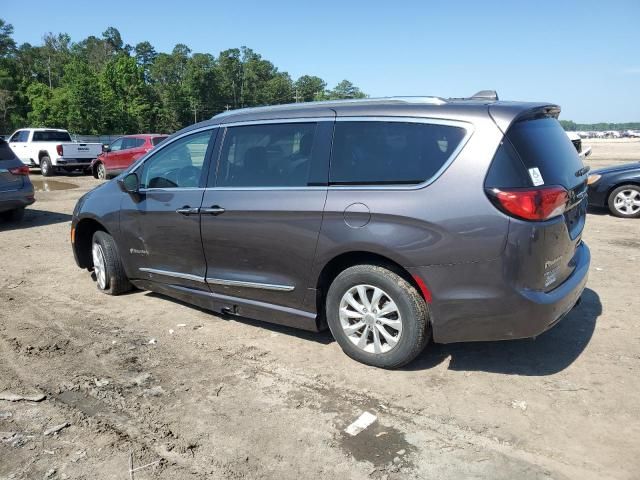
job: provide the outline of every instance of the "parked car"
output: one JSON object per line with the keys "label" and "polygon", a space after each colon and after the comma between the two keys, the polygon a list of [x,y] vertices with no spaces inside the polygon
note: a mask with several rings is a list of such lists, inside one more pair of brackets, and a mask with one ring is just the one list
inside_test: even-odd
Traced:
{"label": "parked car", "polygon": [[136,160],[167,138],[167,135],[153,134],[140,134],[138,135],[129,135],[118,138],[108,146],[105,147],[103,153],[98,156],[91,164],[91,170],[95,178],[104,179],[117,175],[127,168]]}
{"label": "parked car", "polygon": [[590,146],[584,146],[582,141],[582,137],[576,132],[565,132],[574,146],[580,157],[584,159],[592,153],[592,150]]}
{"label": "parked car", "polygon": [[4,220],[17,221],[23,218],[25,208],[35,202],[34,189],[29,177],[29,168],[21,162],[19,158],[15,155],[5,140],[0,139],[0,217]]}
{"label": "parked car", "polygon": [[62,170],[69,172],[76,170],[86,170],[90,165],[91,161],[99,155],[102,150],[102,144],[96,143],[81,143],[73,142],[70,135],[66,130],[39,128],[20,129],[13,133],[8,141],[11,148],[21,161],[31,167],[40,167],[42,176],[51,176]]}
{"label": "parked car", "polygon": [[357,361],[385,368],[402,366],[417,356],[431,337],[436,343],[509,339],[536,336],[553,326],[578,303],[587,279],[591,253],[581,237],[586,215],[586,168],[558,122],[559,106],[543,103],[499,102],[494,92],[484,92],[469,99],[413,98],[366,99],[251,108],[227,112],[177,132],[135,163],[114,182],[107,182],[80,198],[74,211],[71,228],[72,248],[78,266],[93,271],[100,291],[117,296],[133,287],[151,290],[218,312],[259,319],[315,331],[328,327],[343,350]]}
{"label": "parked car", "polygon": [[588,178],[588,187],[589,206],[608,208],[613,215],[624,218],[640,218],[640,162],[636,162],[617,166],[594,170]]}

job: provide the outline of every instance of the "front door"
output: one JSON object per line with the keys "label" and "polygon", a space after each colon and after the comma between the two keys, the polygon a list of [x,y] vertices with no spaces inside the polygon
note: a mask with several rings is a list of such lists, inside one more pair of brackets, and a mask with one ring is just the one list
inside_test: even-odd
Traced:
{"label": "front door", "polygon": [[209,150],[214,141],[217,129],[208,129],[181,137],[161,147],[135,170],[140,182],[140,194],[125,195],[121,207],[120,220],[123,250],[121,254],[132,271],[127,273],[135,279],[149,280],[167,284],[207,290],[205,279],[206,268],[200,233],[200,218],[198,211],[202,201],[207,172]]}
{"label": "front door", "polygon": [[207,281],[213,293],[253,301],[300,309],[307,290],[327,192],[328,161],[333,121],[333,116],[325,121],[309,121],[299,120],[294,123],[270,123],[259,125],[242,125],[225,128],[223,139],[216,148],[218,160],[216,177],[210,173],[209,188],[205,191],[201,212],[202,239],[207,263]]}
{"label": "front door", "polygon": [[8,143],[13,151],[20,160],[27,165],[31,163],[31,155],[28,141],[29,139],[29,130],[21,130],[14,133],[10,139]]}

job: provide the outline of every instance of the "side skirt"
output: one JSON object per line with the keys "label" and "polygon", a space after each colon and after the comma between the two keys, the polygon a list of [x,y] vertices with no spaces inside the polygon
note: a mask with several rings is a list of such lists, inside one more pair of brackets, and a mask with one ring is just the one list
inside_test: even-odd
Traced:
{"label": "side skirt", "polygon": [[317,314],[305,311],[263,302],[219,294],[183,286],[137,279],[130,282],[139,289],[156,292],[197,306],[204,309],[223,314],[249,318],[301,329],[318,333]]}

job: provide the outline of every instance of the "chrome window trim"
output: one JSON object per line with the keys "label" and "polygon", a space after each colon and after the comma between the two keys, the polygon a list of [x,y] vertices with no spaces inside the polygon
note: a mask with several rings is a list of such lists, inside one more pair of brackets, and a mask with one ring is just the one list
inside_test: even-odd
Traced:
{"label": "chrome window trim", "polygon": [[247,120],[217,125],[222,128],[228,128],[241,126],[264,125],[273,124],[306,123],[331,122],[335,122],[335,116],[329,117],[309,117],[287,118],[264,120]]}
{"label": "chrome window trim", "polygon": [[144,193],[165,192],[170,193],[174,192],[187,191],[195,192],[199,191],[203,191],[206,189],[203,187],[177,187],[173,188],[169,187],[155,187],[153,188],[143,188],[139,189],[139,192]]}
{"label": "chrome window trim", "polygon": [[329,190],[397,190],[402,191],[423,189],[433,183],[444,173],[457,157],[464,148],[475,130],[473,124],[468,122],[455,120],[448,120],[424,117],[377,116],[365,117],[359,116],[354,116],[350,117],[337,117],[335,122],[388,122],[428,124],[450,126],[461,128],[465,129],[465,135],[460,143],[441,167],[432,177],[420,183],[411,185],[328,185]]}
{"label": "chrome window trim", "polygon": [[169,277],[190,280],[202,283],[205,283],[205,278],[195,275],[163,270],[151,268],[144,268],[142,267],[138,269],[143,272],[161,275]]}
{"label": "chrome window trim", "polygon": [[285,285],[269,284],[263,283],[242,281],[219,279],[217,278],[207,277],[205,281],[209,284],[238,287],[242,287],[260,289],[289,292],[294,290],[296,288],[293,286]]}
{"label": "chrome window trim", "polygon": [[451,126],[465,129],[465,135],[458,146],[451,154],[447,160],[437,172],[429,179],[418,184],[410,185],[333,185],[298,187],[219,187],[206,187],[205,191],[284,191],[335,190],[398,190],[402,191],[413,190],[418,190],[426,187],[437,180],[453,162],[464,148],[475,131],[473,124],[465,121],[449,120],[426,117],[384,116],[372,116],[368,117],[355,116],[349,117],[290,118],[288,119],[244,121],[218,125],[222,127],[265,124],[270,123],[307,123],[315,121],[356,122],[370,121],[375,122],[389,122],[429,124]]}

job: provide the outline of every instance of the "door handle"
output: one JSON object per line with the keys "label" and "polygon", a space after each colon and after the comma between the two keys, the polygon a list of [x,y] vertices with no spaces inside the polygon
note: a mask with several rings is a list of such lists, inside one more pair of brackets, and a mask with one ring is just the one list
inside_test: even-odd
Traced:
{"label": "door handle", "polygon": [[199,214],[200,210],[199,208],[194,208],[187,206],[182,207],[176,210],[176,213],[178,213],[185,216],[195,215]]}
{"label": "door handle", "polygon": [[201,214],[215,215],[219,215],[225,212],[225,209],[219,206],[216,205],[209,208],[204,208],[200,209]]}

